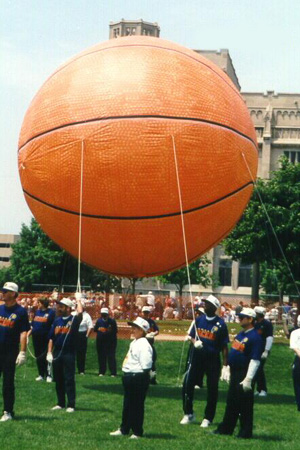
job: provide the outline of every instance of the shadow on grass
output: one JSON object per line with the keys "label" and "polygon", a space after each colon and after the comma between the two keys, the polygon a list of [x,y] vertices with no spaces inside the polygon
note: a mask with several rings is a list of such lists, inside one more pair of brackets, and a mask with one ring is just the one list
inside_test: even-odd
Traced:
{"label": "shadow on grass", "polygon": [[167,433],[160,433],[158,434],[145,434],[144,436],[147,440],[147,438],[152,439],[177,439],[177,436]]}
{"label": "shadow on grass", "polygon": [[254,434],[254,437],[253,435],[252,440],[267,441],[283,441],[287,440],[282,437],[284,436],[276,435],[270,435],[262,434],[264,435]]}
{"label": "shadow on grass", "polygon": [[46,416],[44,417],[32,415],[19,415],[14,418],[14,421],[22,421],[27,420],[39,422],[47,422],[56,420],[57,416]]}
{"label": "shadow on grass", "polygon": [[[167,398],[178,399],[179,401],[182,397],[182,388],[163,385],[159,385],[155,386],[150,386],[148,393],[149,397]],[[294,404],[294,395],[278,394],[270,394],[266,397],[255,397],[255,404]],[[103,392],[109,392],[117,394],[123,395],[123,387],[121,383],[119,384],[112,384],[82,385],[85,389],[98,391]],[[195,400],[200,399],[205,401],[207,394],[207,388],[203,388],[199,390],[195,390]],[[219,392],[218,398],[220,402],[226,402],[227,395],[227,391],[221,390]]]}

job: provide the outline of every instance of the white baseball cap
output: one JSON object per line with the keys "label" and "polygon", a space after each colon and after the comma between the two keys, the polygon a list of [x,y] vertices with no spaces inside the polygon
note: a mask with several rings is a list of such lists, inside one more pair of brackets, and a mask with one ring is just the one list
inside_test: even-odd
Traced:
{"label": "white baseball cap", "polygon": [[148,294],[153,294],[153,292],[151,291],[149,291]]}
{"label": "white baseball cap", "polygon": [[257,314],[265,315],[266,311],[266,309],[264,307],[260,306],[256,306],[255,305],[254,310],[256,313]]}
{"label": "white baseball cap", "polygon": [[68,298],[63,298],[63,299],[58,302],[58,303],[66,306],[72,308],[74,307],[74,305],[73,301]]}
{"label": "white baseball cap", "polygon": [[256,318],[256,313],[254,309],[248,307],[244,307],[238,315],[239,316],[245,316],[249,317]]}
{"label": "white baseball cap", "polygon": [[213,295],[209,295],[206,299],[203,300],[207,302],[208,302],[214,305],[216,309],[220,307],[220,303],[218,299],[214,296]]}
{"label": "white baseball cap", "polygon": [[16,283],[12,282],[6,282],[3,287],[2,290],[12,291],[13,292],[18,293],[19,291],[18,285]]}
{"label": "white baseball cap", "polygon": [[137,317],[133,322],[131,321],[128,322],[128,325],[135,326],[140,328],[146,333],[147,333],[150,327],[148,322],[140,317]]}
{"label": "white baseball cap", "polygon": [[109,314],[109,312],[108,308],[104,307],[102,309],[101,307],[100,313],[103,314]]}
{"label": "white baseball cap", "polygon": [[142,311],[143,312],[149,312],[150,313],[151,312],[151,308],[148,306],[143,306]]}

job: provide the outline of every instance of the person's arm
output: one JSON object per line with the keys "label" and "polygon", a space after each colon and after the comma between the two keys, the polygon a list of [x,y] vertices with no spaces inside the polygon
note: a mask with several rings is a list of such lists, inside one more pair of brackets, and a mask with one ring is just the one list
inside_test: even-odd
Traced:
{"label": "person's arm", "polygon": [[227,343],[222,349],[222,356],[223,362],[223,366],[227,366],[228,364],[228,348]]}
{"label": "person's arm", "polygon": [[293,349],[293,350],[298,357],[300,358],[300,349],[296,348]]}
{"label": "person's arm", "polygon": [[27,331],[25,331],[20,334],[20,351],[25,353],[27,349]]}
{"label": "person's arm", "polygon": [[53,351],[53,340],[51,339],[49,339],[48,346],[48,353],[52,353]]}

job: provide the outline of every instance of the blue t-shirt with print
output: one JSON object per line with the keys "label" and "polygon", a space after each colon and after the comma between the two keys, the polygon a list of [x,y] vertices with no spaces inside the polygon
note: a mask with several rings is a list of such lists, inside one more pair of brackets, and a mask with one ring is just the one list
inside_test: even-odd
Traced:
{"label": "blue t-shirt with print", "polygon": [[195,325],[190,332],[190,336],[195,339],[195,326],[196,328],[198,337],[199,337],[203,344],[202,351],[206,353],[213,354],[217,354],[225,347],[226,347],[229,341],[228,330],[224,320],[217,316],[209,320],[205,314],[204,314],[196,319]]}
{"label": "blue t-shirt with print", "polygon": [[9,351],[13,349],[17,350],[19,345],[20,339],[20,334],[25,331],[29,331],[30,327],[28,317],[27,310],[18,304],[16,304],[10,308],[5,305],[0,305],[0,344],[2,349]]}
{"label": "blue t-shirt with print", "polygon": [[263,341],[261,337],[254,328],[253,328],[246,332],[242,330],[235,338],[229,353],[228,358],[228,364],[233,368],[247,368],[251,359],[260,361],[263,350]]}

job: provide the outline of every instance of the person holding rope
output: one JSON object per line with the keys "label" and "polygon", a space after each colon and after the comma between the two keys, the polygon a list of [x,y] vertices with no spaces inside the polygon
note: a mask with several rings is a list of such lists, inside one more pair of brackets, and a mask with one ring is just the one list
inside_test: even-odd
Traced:
{"label": "person holding rope", "polygon": [[190,358],[187,371],[184,379],[182,392],[184,416],[180,423],[181,425],[189,424],[195,421],[195,416],[193,410],[194,389],[199,379],[202,380],[204,374],[206,374],[207,390],[207,402],[204,417],[200,425],[203,429],[209,427],[213,421],[216,410],[218,395],[218,384],[221,366],[220,359],[220,353],[222,353],[223,359],[222,377],[227,368],[227,356],[228,352],[227,345],[229,340],[227,327],[223,319],[216,315],[216,311],[220,306],[219,299],[211,295],[204,300],[204,312],[206,313],[195,319],[195,326],[191,329],[190,334],[194,347],[190,354]]}
{"label": "person holding rope", "polygon": [[261,337],[255,329],[254,324],[256,314],[254,310],[245,306],[239,314],[239,318],[242,330],[235,338],[229,353],[228,361],[230,369],[225,381],[230,382],[227,398],[226,408],[223,420],[214,433],[219,434],[232,435],[237,422],[240,418],[240,429],[238,435],[239,438],[251,438],[253,429],[253,408],[254,402],[253,381],[260,363],[261,355],[263,351],[263,341]]}
{"label": "person holding rope", "polygon": [[49,340],[48,336],[53,322],[55,318],[55,311],[49,307],[49,299],[44,297],[38,298],[38,308],[35,313],[31,325],[31,329],[28,333],[27,338],[32,334],[32,339],[37,366],[39,374],[35,381],[43,381],[45,378],[47,382],[52,382],[51,372],[48,368],[48,364],[46,359]]}
{"label": "person holding rope", "polygon": [[30,328],[27,311],[17,303],[18,291],[18,285],[13,282],[6,282],[3,287],[2,290],[4,304],[0,305],[0,375],[3,375],[3,396],[4,410],[0,422],[5,422],[12,419],[14,415],[15,387],[14,383],[15,377],[15,371],[16,365],[19,366],[26,362],[27,334]]}
{"label": "person holding rope", "polygon": [[295,357],[292,370],[293,382],[295,397],[296,402],[297,406],[297,409],[300,413],[300,315],[298,315],[297,320],[297,327],[294,327],[290,334],[290,347],[295,353]]}
{"label": "person holding rope", "polygon": [[267,397],[267,388],[266,379],[264,371],[264,366],[271,350],[273,342],[273,326],[270,321],[265,319],[266,309],[260,306],[256,306],[254,309],[256,316],[255,328],[258,333],[262,338],[264,347],[263,348],[263,352],[261,356],[261,360],[260,365],[257,371],[256,376],[254,381],[257,386],[257,391],[256,395],[263,397]]}
{"label": "person holding rope", "polygon": [[71,413],[75,411],[75,371],[76,349],[76,345],[79,327],[82,320],[83,307],[79,298],[77,301],[77,315],[71,315],[73,303],[69,298],[64,298],[58,302],[57,312],[59,316],[53,322],[49,335],[49,340],[47,358],[48,363],[53,364],[53,368],[54,380],[56,384],[57,404],[51,410],[60,410],[66,407],[66,396],[67,398],[67,407],[66,412]]}
{"label": "person holding rope", "polygon": [[149,385],[150,378],[149,373],[152,366],[152,348],[145,336],[149,330],[149,326],[148,322],[140,317],[133,322],[128,322],[132,327],[134,338],[130,345],[129,350],[125,358],[122,366],[123,376],[122,380],[124,391],[124,396],[122,418],[122,422],[119,429],[110,433],[111,436],[121,436],[128,435],[131,429],[133,433],[129,439],[136,439],[143,436],[144,406],[146,395]]}
{"label": "person holding rope", "polygon": [[150,373],[150,383],[151,385],[155,385],[157,384],[156,375],[156,367],[157,353],[154,344],[154,339],[159,333],[159,328],[156,323],[150,316],[151,311],[151,307],[145,305],[142,309],[143,319],[147,321],[149,325],[149,329],[146,335],[146,339],[147,339],[152,348],[153,354],[153,362],[152,367]]}

